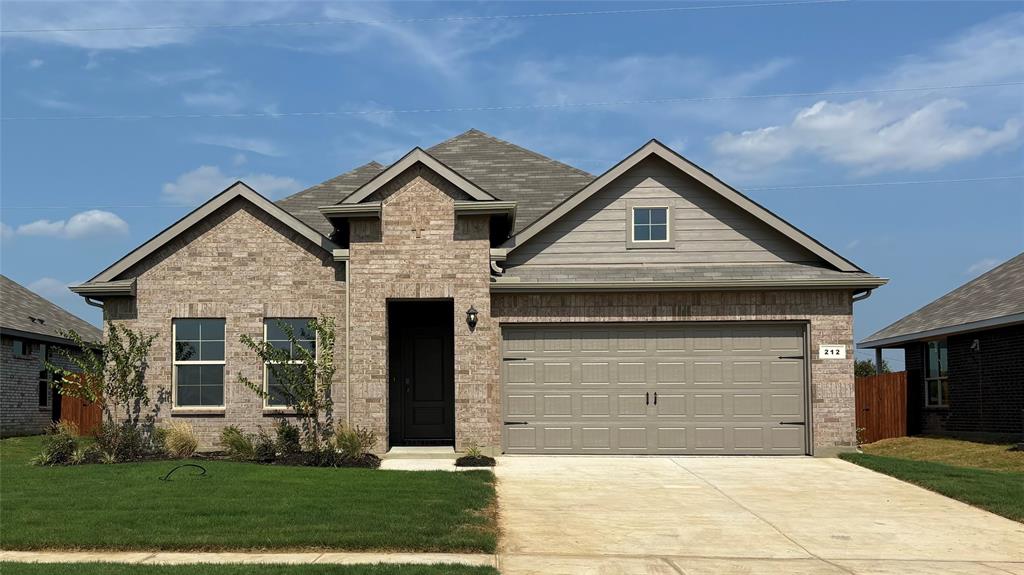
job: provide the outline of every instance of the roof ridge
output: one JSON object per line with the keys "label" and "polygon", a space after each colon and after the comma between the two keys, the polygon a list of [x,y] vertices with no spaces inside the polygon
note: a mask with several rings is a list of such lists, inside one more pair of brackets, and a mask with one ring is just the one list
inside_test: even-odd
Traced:
{"label": "roof ridge", "polygon": [[428,148],[427,152],[468,134],[476,134],[492,140],[499,143],[513,147],[534,157],[540,159],[565,167],[581,175],[592,178],[595,176],[587,172],[576,167],[544,155],[540,153],[484,132],[475,128],[471,128],[464,132]]}

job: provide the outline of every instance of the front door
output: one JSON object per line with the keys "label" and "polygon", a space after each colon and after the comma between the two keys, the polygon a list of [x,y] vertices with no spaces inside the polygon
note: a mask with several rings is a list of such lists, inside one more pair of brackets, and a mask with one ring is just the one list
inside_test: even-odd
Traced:
{"label": "front door", "polygon": [[389,325],[391,329],[389,361],[391,410],[390,440],[392,445],[451,445],[454,441],[454,391],[453,306],[451,301],[406,302],[402,301],[389,304]]}

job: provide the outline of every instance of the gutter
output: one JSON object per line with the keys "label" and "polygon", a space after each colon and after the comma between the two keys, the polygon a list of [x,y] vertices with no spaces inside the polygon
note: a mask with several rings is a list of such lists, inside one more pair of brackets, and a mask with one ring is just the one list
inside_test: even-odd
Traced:
{"label": "gutter", "polygon": [[940,337],[1013,325],[1024,323],[1024,312],[1015,314],[949,326],[945,326],[922,331],[873,340],[864,340],[856,345],[861,348],[891,347],[895,345]]}
{"label": "gutter", "polygon": [[762,289],[768,290],[783,289],[837,289],[848,288],[870,291],[888,282],[885,278],[842,279],[828,280],[777,280],[767,282],[763,280],[703,281],[589,282],[523,282],[515,278],[501,278],[490,283],[490,292],[495,293],[549,292],[603,292],[670,291],[743,290]]}

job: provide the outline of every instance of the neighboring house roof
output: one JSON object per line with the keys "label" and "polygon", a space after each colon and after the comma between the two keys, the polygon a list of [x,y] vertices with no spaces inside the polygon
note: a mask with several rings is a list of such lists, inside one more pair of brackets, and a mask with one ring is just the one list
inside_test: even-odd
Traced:
{"label": "neighboring house roof", "polygon": [[569,212],[646,158],[653,156],[661,158],[734,204],[843,272],[864,272],[860,268],[789,223],[678,154],[657,140],[652,140],[551,210],[518,232],[503,245],[510,252],[524,244],[531,238]]}
{"label": "neighboring house roof", "polygon": [[384,170],[385,166],[373,161],[276,202],[277,205],[322,234],[328,237],[333,231],[333,226],[320,212],[318,208],[325,205],[337,203],[365,184]]}
{"label": "neighboring house roof", "polygon": [[884,347],[924,339],[1024,322],[1024,252],[999,266],[941,297],[870,336],[857,345],[866,348]]}
{"label": "neighboring house roof", "polygon": [[117,276],[159,249],[221,207],[238,198],[244,199],[292,229],[313,243],[330,252],[340,248],[321,233],[239,181],[233,184],[188,214],[81,286],[73,286],[74,291],[83,292],[83,286],[94,286],[99,283],[112,283]]}
{"label": "neighboring house roof", "polygon": [[491,284],[491,291],[512,291],[544,289],[582,291],[598,289],[605,291],[618,289],[635,290],[640,286],[646,289],[714,289],[855,287],[868,288],[878,287],[880,279],[866,272],[841,272],[830,268],[792,262],[782,262],[753,265],[722,265],[624,266],[608,267],[553,265],[548,266],[538,265],[516,267],[513,277],[501,277]]}
{"label": "neighboring house roof", "polygon": [[58,343],[74,343],[61,335],[62,331],[73,330],[88,342],[102,342],[102,332],[99,328],[67,311],[5,276],[0,275],[0,332],[6,335],[20,336]]}

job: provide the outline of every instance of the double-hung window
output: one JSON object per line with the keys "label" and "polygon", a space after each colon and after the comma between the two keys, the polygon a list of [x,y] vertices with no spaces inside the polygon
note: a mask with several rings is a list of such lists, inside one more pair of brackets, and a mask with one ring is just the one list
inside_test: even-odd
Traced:
{"label": "double-hung window", "polygon": [[38,406],[43,409],[49,405],[49,401],[51,385],[51,371],[44,369],[39,371],[38,378]]}
{"label": "double-hung window", "polygon": [[174,350],[174,395],[176,407],[223,407],[224,401],[225,331],[225,319],[174,319],[173,324]]}
{"label": "double-hung window", "polygon": [[[268,395],[265,401],[265,407],[279,408],[288,406],[286,393],[280,379],[286,377],[285,370],[303,370],[301,349],[305,349],[316,357],[316,334],[310,325],[312,318],[267,318],[264,323],[265,331],[265,341],[276,348],[286,352],[288,360],[280,362],[268,363],[264,366],[264,375],[265,389]],[[290,330],[292,338],[288,337]]]}
{"label": "double-hung window", "polygon": [[949,399],[947,346],[946,341],[927,341],[925,352],[925,406],[930,407],[949,407]]}

